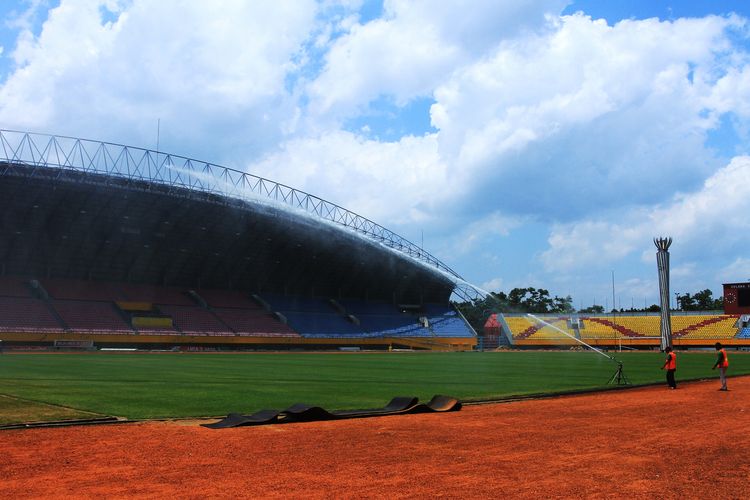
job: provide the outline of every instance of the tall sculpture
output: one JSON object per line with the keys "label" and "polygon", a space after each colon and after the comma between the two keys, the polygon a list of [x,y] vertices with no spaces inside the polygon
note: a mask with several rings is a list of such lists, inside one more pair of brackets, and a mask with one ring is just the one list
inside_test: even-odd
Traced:
{"label": "tall sculpture", "polygon": [[672,335],[670,311],[669,278],[669,254],[668,250],[672,242],[672,237],[665,238],[654,238],[654,243],[658,250],[656,254],[659,280],[661,315],[660,331],[661,339],[660,344],[662,352],[667,347],[672,347]]}

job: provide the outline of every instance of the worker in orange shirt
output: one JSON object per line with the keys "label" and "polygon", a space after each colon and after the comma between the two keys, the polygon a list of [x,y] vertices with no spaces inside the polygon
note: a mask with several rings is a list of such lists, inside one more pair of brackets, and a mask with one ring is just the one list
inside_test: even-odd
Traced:
{"label": "worker in orange shirt", "polygon": [[667,355],[665,362],[661,369],[667,371],[666,376],[667,382],[670,389],[677,389],[675,378],[676,364],[676,355],[673,351],[671,347],[666,347],[665,352]]}
{"label": "worker in orange shirt", "polygon": [[718,342],[714,345],[718,353],[718,357],[716,362],[711,369],[719,368],[721,387],[719,390],[723,391],[727,391],[726,372],[729,365],[728,358],[726,352],[721,343]]}

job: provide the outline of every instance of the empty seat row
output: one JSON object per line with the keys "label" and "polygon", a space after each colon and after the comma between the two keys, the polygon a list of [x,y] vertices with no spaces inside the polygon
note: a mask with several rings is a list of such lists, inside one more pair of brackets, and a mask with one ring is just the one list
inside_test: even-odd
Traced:
{"label": "empty seat row", "polygon": [[0,297],[0,330],[7,331],[29,332],[38,331],[51,331],[60,332],[64,331],[63,325],[59,322],[45,302],[34,298],[14,297]]}

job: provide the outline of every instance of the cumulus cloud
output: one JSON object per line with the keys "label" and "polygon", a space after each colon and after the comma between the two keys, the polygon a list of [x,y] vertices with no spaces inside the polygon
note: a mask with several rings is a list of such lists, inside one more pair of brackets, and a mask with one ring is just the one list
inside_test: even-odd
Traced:
{"label": "cumulus cloud", "polygon": [[409,222],[423,222],[434,217],[434,208],[445,200],[457,195],[453,189],[445,189],[449,184],[448,168],[437,155],[436,138],[434,134],[421,137],[406,136],[396,142],[384,143],[339,130],[317,138],[301,138],[286,143],[281,151],[267,156],[260,161],[247,166],[247,170],[328,198],[333,202],[352,209],[376,221],[387,220],[394,224]]}
{"label": "cumulus cloud", "polygon": [[479,286],[483,289],[489,291],[503,291],[503,283],[504,285],[503,279],[499,277],[496,277],[484,282]]}
{"label": "cumulus cloud", "polygon": [[[43,17],[44,3],[34,0],[18,19],[15,44],[4,43],[3,60],[14,64],[0,84],[0,122],[3,128],[30,129],[154,147],[157,120],[161,120],[161,148],[241,168],[331,200],[382,224],[416,234],[415,228],[426,228],[453,268],[472,267],[479,283],[501,275],[506,285],[570,284],[585,266],[653,263],[652,236],[670,234],[699,272],[705,258],[717,258],[728,272],[743,272],[735,254],[747,246],[748,159],[740,156],[729,162],[707,143],[708,134],[726,126],[742,137],[750,136],[750,57],[746,49],[747,21],[735,15],[673,20],[624,20],[613,25],[580,14],[561,16],[566,0],[507,2],[484,0],[475,3],[386,0],[378,17],[361,19],[359,0],[276,2],[223,1],[219,3],[133,0],[63,0]],[[386,140],[369,135],[366,116],[383,103],[400,119],[416,108],[433,128],[400,132]],[[491,260],[505,244],[521,248]],[[633,291],[652,286],[647,279],[637,278]],[[366,137],[346,129],[354,121]],[[409,107],[415,102],[432,104],[427,116],[423,106]],[[527,259],[511,267],[501,260]]]}
{"label": "cumulus cloud", "polygon": [[166,139],[181,143],[215,142],[211,146],[222,155],[242,141],[247,155],[252,150],[247,144],[262,150],[280,139],[283,124],[294,117],[295,105],[284,86],[287,73],[293,69],[293,58],[312,29],[317,6],[311,1],[275,4],[260,2],[226,1],[219,5],[191,2],[128,2],[64,0],[52,11],[38,36],[25,29],[20,35],[13,53],[16,69],[0,87],[0,121],[13,127],[88,135],[97,134],[99,138],[150,144],[155,136],[157,119],[162,118]]}
{"label": "cumulus cloud", "polygon": [[307,92],[311,101],[310,112],[317,120],[326,119],[340,120],[362,111],[372,101],[383,95],[390,96],[400,107],[416,96],[431,96],[434,89],[458,68],[479,58],[506,37],[513,37],[524,31],[533,31],[546,24],[546,15],[559,13],[567,2],[559,0],[542,0],[527,2],[499,2],[488,0],[473,2],[469,9],[464,2],[454,0],[437,2],[423,1],[386,0],[383,17],[363,24],[355,23],[350,26],[348,32],[334,41],[326,55],[324,68],[315,80],[310,82]]}
{"label": "cumulus cloud", "polygon": [[738,257],[734,261],[720,269],[717,274],[716,277],[721,283],[750,281],[750,258]]}
{"label": "cumulus cloud", "polygon": [[[446,36],[448,19],[461,19],[451,4],[425,14],[419,4],[386,3],[386,16],[365,24],[353,24],[349,32],[332,42],[322,73],[305,88],[310,102],[304,113],[317,120],[322,112],[334,117],[354,115],[379,95],[389,95],[398,103],[433,92],[432,121],[438,132],[393,142],[372,142],[341,134],[334,123],[310,136],[289,141],[272,160],[296,156],[305,148],[304,162],[326,163],[326,181],[314,182],[304,167],[292,177],[283,174],[297,168],[282,166],[271,169],[268,160],[260,168],[265,173],[281,172],[282,178],[309,190],[320,187],[326,195],[353,201],[357,210],[373,209],[374,216],[399,213],[393,221],[404,222],[410,214],[425,216],[415,205],[431,206],[472,223],[498,211],[513,217],[536,217],[546,221],[568,221],[588,216],[592,211],[625,206],[639,206],[667,201],[671,191],[695,189],[720,164],[705,146],[706,134],[729,105],[717,88],[731,76],[724,60],[736,52],[726,33],[744,23],[737,17],[717,17],[661,22],[657,20],[623,21],[614,26],[579,14],[560,18],[539,15],[546,10],[537,5],[522,30],[506,27],[503,15],[486,15],[480,28],[475,11],[457,24],[477,33],[477,39]],[[380,165],[395,196],[379,193],[388,211],[367,202],[374,194],[357,195],[363,192],[360,164],[372,165],[382,149],[395,167]],[[412,169],[415,141],[437,146],[425,163],[435,168]],[[476,204],[475,199],[492,200],[485,204]],[[493,39],[489,25],[498,27]],[[398,148],[407,147],[399,161]],[[420,14],[425,22],[411,22]]]}
{"label": "cumulus cloud", "polygon": [[596,208],[663,201],[665,189],[691,189],[700,183],[716,164],[704,146],[706,130],[715,125],[706,108],[720,100],[715,94],[717,74],[727,74],[724,56],[733,52],[726,30],[743,23],[736,17],[712,17],[663,22],[657,20],[623,21],[612,26],[579,14],[560,18],[557,30],[502,42],[490,56],[458,72],[435,90],[436,102],[431,109],[433,125],[440,130],[440,152],[447,162],[458,166],[462,182],[503,187],[513,193],[499,201],[501,209],[518,213],[535,214],[554,220],[579,217]]}
{"label": "cumulus cloud", "polygon": [[499,237],[505,237],[509,235],[512,230],[522,225],[524,222],[523,218],[506,216],[499,212],[492,213],[467,225],[459,231],[454,240],[453,244],[449,253],[455,256],[456,254],[461,255],[465,254],[479,246],[490,244]]}
{"label": "cumulus cloud", "polygon": [[707,179],[701,189],[695,192],[676,195],[667,205],[650,208],[642,208],[629,211],[615,218],[609,212],[606,218],[594,218],[569,224],[561,224],[554,227],[549,238],[549,248],[540,256],[545,268],[550,271],[566,271],[596,266],[606,266],[634,252],[643,252],[643,260],[652,261],[654,250],[651,241],[653,237],[670,235],[674,240],[672,252],[676,251],[678,244],[683,258],[689,259],[691,255],[708,256],[727,255],[747,247],[750,242],[750,219],[746,216],[750,209],[750,156],[736,157],[726,166]]}

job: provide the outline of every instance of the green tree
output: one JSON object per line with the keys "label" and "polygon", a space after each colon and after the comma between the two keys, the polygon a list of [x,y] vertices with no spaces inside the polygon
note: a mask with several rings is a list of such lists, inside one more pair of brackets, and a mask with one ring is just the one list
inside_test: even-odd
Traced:
{"label": "green tree", "polygon": [[694,294],[694,296],[696,303],[696,309],[701,311],[710,310],[714,308],[714,302],[711,289],[706,289],[701,291]]}
{"label": "green tree", "polygon": [[508,306],[507,295],[502,292],[496,293],[492,292],[491,295],[476,301],[456,303],[455,305],[463,315],[476,332],[481,333],[487,320],[491,314],[507,310]]}
{"label": "green tree", "polygon": [[545,289],[537,289],[532,286],[527,288],[513,288],[508,295],[508,300],[511,307],[516,309],[521,312],[534,313],[545,313],[552,312],[554,301],[549,295],[549,291]]}
{"label": "green tree", "polygon": [[574,312],[571,296],[561,297],[550,297],[548,289],[527,288],[514,288],[507,294],[503,292],[493,292],[488,296],[480,300],[463,302],[454,304],[477,332],[481,332],[489,316],[494,313],[555,313],[568,314]]}
{"label": "green tree", "polygon": [[697,310],[696,298],[692,296],[688,292],[682,295],[678,294],[677,296],[678,308],[685,311],[690,311]]}
{"label": "green tree", "polygon": [[568,296],[564,297],[559,297],[555,296],[553,299],[553,306],[551,312],[559,313],[568,314],[575,312],[575,308],[573,306],[572,297]]}
{"label": "green tree", "polygon": [[723,309],[723,297],[716,299],[713,298],[712,290],[708,289],[705,289],[692,295],[690,293],[680,294],[677,295],[678,308],[685,311],[698,311],[719,310]]}
{"label": "green tree", "polygon": [[586,308],[579,310],[579,313],[602,314],[604,313],[604,307],[600,305],[593,305]]}

